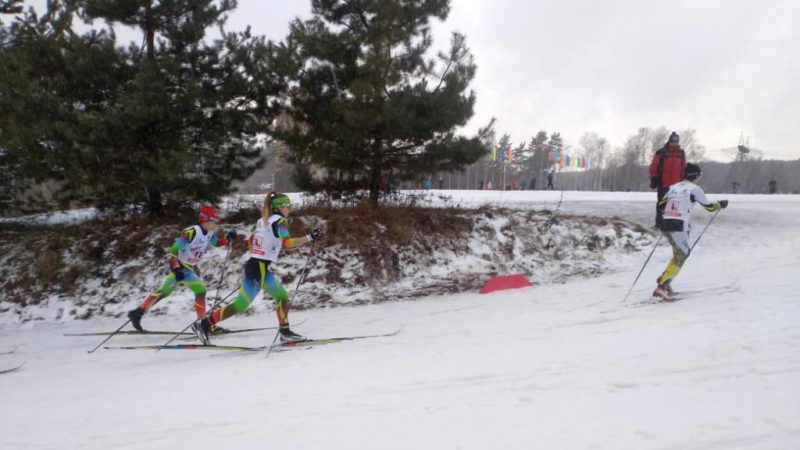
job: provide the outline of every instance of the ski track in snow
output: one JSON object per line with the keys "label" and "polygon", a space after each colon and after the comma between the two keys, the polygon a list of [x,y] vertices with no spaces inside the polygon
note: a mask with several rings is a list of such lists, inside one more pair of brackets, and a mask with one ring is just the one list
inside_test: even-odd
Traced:
{"label": "ski track in snow", "polygon": [[[303,311],[292,314],[292,320],[309,319],[297,330],[313,337],[391,332],[402,324],[398,336],[324,345],[310,350],[273,353],[269,359],[252,354],[187,351],[102,351],[87,356],[99,337],[62,337],[61,333],[116,329],[119,320],[28,324],[0,329],[0,348],[19,347],[12,356],[27,361],[21,370],[0,376],[0,397],[3,401],[0,429],[3,449],[221,449],[760,449],[800,449],[800,241],[797,237],[800,197],[730,196],[732,204],[715,219],[674,284],[687,298],[673,303],[643,304],[670,255],[669,246],[661,244],[626,305],[621,302],[639,267],[626,272],[486,295],[463,294],[355,307]],[[653,194],[566,193],[561,212],[618,216],[649,225],[653,218]],[[217,337],[215,344],[268,345],[272,332]],[[240,328],[275,324],[274,314],[263,314],[227,320],[226,326]],[[180,330],[189,317],[147,317],[147,328]],[[151,336],[126,336],[113,338],[109,344],[157,344],[167,340]],[[695,207],[693,239],[712,216]],[[558,192],[531,196],[531,204],[557,203]]]}

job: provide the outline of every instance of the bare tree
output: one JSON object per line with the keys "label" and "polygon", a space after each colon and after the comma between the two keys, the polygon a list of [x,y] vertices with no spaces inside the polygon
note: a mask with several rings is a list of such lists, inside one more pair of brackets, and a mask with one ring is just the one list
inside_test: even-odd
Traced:
{"label": "bare tree", "polygon": [[597,168],[605,167],[610,158],[610,146],[608,141],[606,138],[602,137],[596,132],[585,132],[579,140],[580,147],[583,148],[585,156],[590,159],[592,167]]}
{"label": "bare tree", "polygon": [[687,161],[696,162],[701,161],[705,154],[705,146],[701,145],[696,135],[696,129],[687,129],[680,132],[680,136],[681,146],[684,150],[687,157]]}

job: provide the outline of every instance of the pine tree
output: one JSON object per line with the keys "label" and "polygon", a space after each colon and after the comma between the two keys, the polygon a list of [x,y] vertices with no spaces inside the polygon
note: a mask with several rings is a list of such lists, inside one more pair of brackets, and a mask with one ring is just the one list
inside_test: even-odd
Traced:
{"label": "pine tree", "polygon": [[266,146],[263,136],[278,111],[275,99],[285,88],[285,81],[273,71],[278,48],[261,38],[252,36],[248,30],[238,33],[223,33],[221,38],[210,42],[205,33],[212,27],[223,27],[227,14],[237,6],[234,0],[150,0],[121,2],[114,0],[84,0],[83,17],[138,27],[144,34],[145,52],[132,46],[124,55],[132,76],[100,125],[104,134],[98,138],[96,150],[103,153],[101,160],[112,169],[108,177],[102,178],[106,191],[114,194],[106,200],[138,201],[144,194],[151,211],[158,213],[162,207],[164,194],[171,194],[178,200],[194,199],[211,200],[228,191],[232,181],[244,179],[263,163],[262,153]]}
{"label": "pine tree", "polygon": [[[48,11],[40,18],[31,11],[16,26],[2,27],[2,52],[0,56],[0,82],[5,88],[0,100],[0,166],[13,175],[9,190],[16,196],[30,184],[50,183],[61,202],[75,201],[102,206],[147,204],[151,212],[159,214],[165,201],[212,200],[227,192],[234,181],[244,179],[263,163],[264,136],[279,111],[277,98],[286,88],[286,80],[275,70],[286,50],[248,32],[224,33],[213,41],[205,35],[210,27],[223,27],[226,15],[237,5],[234,1],[188,0],[84,0],[67,2],[48,1]],[[112,25],[123,24],[140,28],[145,36],[144,49],[132,44],[127,48],[117,47],[113,29],[92,30],[80,36],[72,28],[72,18],[78,13],[86,20],[102,19]]]}
{"label": "pine tree", "polygon": [[529,157],[526,163],[526,167],[530,172],[533,177],[541,178],[540,175],[550,164],[548,157],[549,151],[544,148],[544,144],[548,142],[548,136],[546,131],[540,130],[535,136],[531,138],[526,149],[526,153]]}
{"label": "pine tree", "polygon": [[563,139],[559,133],[555,132],[551,134],[549,141],[550,145],[550,151],[555,154],[559,155],[563,158],[562,153],[566,150]]}
{"label": "pine tree", "polygon": [[[0,169],[3,173],[1,184],[6,206],[27,209],[40,209],[44,200],[56,200],[61,207],[87,195],[97,173],[86,172],[82,164],[89,158],[84,143],[90,139],[91,129],[85,127],[87,117],[91,116],[96,105],[105,104],[117,81],[112,78],[118,65],[113,41],[107,33],[93,31],[79,37],[72,30],[75,5],[51,1],[45,13],[40,16],[31,8],[7,26],[0,24],[0,83],[3,87],[0,104]],[[2,11],[15,12],[14,5],[7,4]]]}
{"label": "pine tree", "polygon": [[287,111],[290,123],[276,134],[288,147],[304,187],[347,190],[365,187],[369,190],[371,203],[376,204],[382,189],[389,188],[388,180],[399,182],[416,178],[419,174],[459,170],[488,153],[486,141],[491,125],[470,138],[456,135],[455,128],[464,125],[473,114],[475,94],[468,88],[477,70],[462,34],[453,33],[449,53],[440,53],[434,61],[426,55],[432,44],[431,19],[445,20],[449,12],[449,0],[312,0],[312,19],[294,21],[286,47],[298,49],[294,61],[299,70],[295,78],[296,86],[290,93]]}

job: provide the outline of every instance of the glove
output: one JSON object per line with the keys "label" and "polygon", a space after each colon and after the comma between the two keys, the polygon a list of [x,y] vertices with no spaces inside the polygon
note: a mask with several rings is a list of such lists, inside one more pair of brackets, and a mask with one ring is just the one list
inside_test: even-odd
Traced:
{"label": "glove", "polygon": [[236,229],[232,229],[227,233],[226,238],[228,241],[232,241],[234,239],[238,236],[238,231],[237,233]]}
{"label": "glove", "polygon": [[657,188],[659,184],[658,179],[656,178],[651,178],[650,181],[650,188],[653,189]]}
{"label": "glove", "polygon": [[728,204],[728,200],[721,200],[718,202],[721,208],[723,209],[727,208]]}
{"label": "glove", "polygon": [[321,225],[316,226],[313,230],[308,236],[311,241],[315,241],[319,239],[325,235],[326,231],[325,226]]}
{"label": "glove", "polygon": [[171,269],[177,281],[180,282],[185,278],[185,276],[181,266],[180,261],[176,258],[171,258],[170,263]]}

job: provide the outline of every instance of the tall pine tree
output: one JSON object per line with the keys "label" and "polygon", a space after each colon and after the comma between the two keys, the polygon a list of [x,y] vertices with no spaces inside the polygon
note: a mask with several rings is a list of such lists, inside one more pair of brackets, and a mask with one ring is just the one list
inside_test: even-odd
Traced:
{"label": "tall pine tree", "polygon": [[117,202],[120,195],[127,200],[139,200],[144,193],[151,212],[160,212],[166,193],[179,199],[211,200],[228,191],[232,181],[246,178],[261,164],[265,141],[263,137],[278,112],[276,99],[285,89],[285,80],[274,72],[276,56],[280,49],[249,32],[223,33],[221,38],[212,40],[205,33],[212,27],[223,27],[228,13],[236,7],[235,0],[142,0],[130,1],[102,0],[83,0],[83,16],[88,19],[102,19],[111,24],[122,24],[139,28],[144,36],[144,50],[133,46],[126,51],[126,63],[132,76],[100,125],[102,132],[98,139],[96,150],[103,153],[102,161],[112,170],[102,182]]}
{"label": "tall pine tree", "polygon": [[[98,173],[85,170],[86,165],[96,158],[87,151],[87,143],[91,141],[93,127],[87,126],[90,119],[107,105],[123,75],[113,41],[107,32],[93,31],[81,36],[72,31],[72,21],[76,9],[74,5],[50,0],[46,12],[40,16],[32,9],[17,17],[8,26],[0,25],[0,105],[0,186],[5,198],[4,206],[20,210],[44,208],[43,201],[57,201],[60,206],[68,206],[72,200],[89,198]],[[13,1],[2,11],[15,13]]]}
{"label": "tall pine tree", "polygon": [[[286,79],[277,73],[278,64],[289,59],[279,55],[286,50],[248,32],[222,33],[218,40],[205,35],[210,28],[223,27],[227,15],[237,4],[230,0],[77,0],[68,2],[49,1],[47,12],[40,17],[32,12],[0,31],[0,84],[4,86],[0,106],[0,169],[13,175],[5,190],[18,198],[21,191],[31,192],[30,184],[50,185],[57,199],[104,206],[147,204],[152,213],[159,213],[166,201],[212,200],[229,191],[232,182],[248,177],[263,161],[266,134],[279,111],[278,97],[286,90]],[[141,29],[145,44],[118,48],[112,27],[78,35],[72,28],[72,17],[78,13],[86,20],[103,20],[112,25],[123,24]]]}
{"label": "tall pine tree", "polygon": [[431,24],[432,19],[445,20],[449,12],[449,0],[312,0],[312,18],[304,21],[296,20],[292,25],[287,47],[297,47],[295,62],[298,70],[286,112],[290,120],[275,136],[286,142],[305,188],[323,187],[345,190],[366,187],[374,205],[389,180],[400,181],[413,179],[420,174],[459,170],[488,153],[486,141],[492,124],[470,138],[456,135],[455,129],[466,124],[473,113],[475,94],[468,88],[477,70],[462,34],[453,33],[449,51],[432,58],[427,55],[432,45]]}

